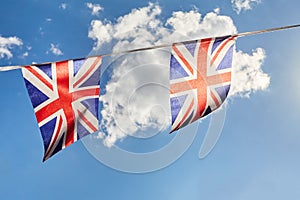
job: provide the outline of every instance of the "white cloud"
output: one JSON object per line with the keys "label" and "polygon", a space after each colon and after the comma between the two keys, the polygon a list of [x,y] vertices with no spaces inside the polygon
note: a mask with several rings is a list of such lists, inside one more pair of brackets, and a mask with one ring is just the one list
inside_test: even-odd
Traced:
{"label": "white cloud", "polygon": [[53,20],[50,18],[46,18],[47,23],[48,22],[51,22]]}
{"label": "white cloud", "polygon": [[66,10],[68,5],[65,3],[61,3],[59,7],[60,9],[65,10]]}
{"label": "white cloud", "polygon": [[234,97],[234,96],[249,97],[251,93],[261,90],[266,90],[270,83],[270,79],[269,75],[262,71],[261,67],[266,56],[265,52],[262,48],[258,48],[255,50],[253,50],[252,54],[243,53],[242,51],[235,52],[234,56],[233,65],[233,71],[232,84],[229,96]]}
{"label": "white cloud", "polygon": [[247,10],[251,10],[253,6],[253,5],[261,3],[261,0],[231,0],[232,5],[235,11],[239,14],[242,10],[246,11]]}
{"label": "white cloud", "polygon": [[98,16],[101,10],[102,12],[103,8],[103,6],[102,8],[99,4],[87,3],[86,2],[86,6],[90,9],[92,10],[92,15],[94,15]]}
{"label": "white cloud", "polygon": [[220,7],[219,9],[218,7],[214,9],[214,11],[216,14],[220,14]]}
{"label": "white cloud", "polygon": [[55,55],[60,56],[58,55],[63,55],[63,52],[57,47],[60,45],[56,45],[52,43],[50,44],[51,46],[49,50]]}
{"label": "white cloud", "polygon": [[200,13],[196,10],[192,10],[188,12],[183,12],[181,11],[173,13],[172,17],[167,20],[167,25],[170,25],[172,28],[174,34],[178,32],[188,36],[188,37],[193,39],[210,37],[217,36],[223,36],[235,33],[237,32],[236,27],[235,27],[231,18],[227,16],[218,15],[215,11],[208,13],[202,17]]}
{"label": "white cloud", "polygon": [[[144,133],[148,130],[156,131],[166,129],[170,124],[169,85],[169,49],[163,49],[165,50],[147,51],[129,54],[113,58],[111,65],[114,67],[112,71],[111,78],[108,82],[105,89],[105,94],[100,97],[100,101],[103,103],[101,127],[106,134],[100,133],[99,137],[104,139],[104,143],[108,146],[112,146],[116,141],[124,138],[129,135]],[[129,13],[118,18],[115,23],[107,20],[92,20],[89,32],[89,37],[95,41],[94,49],[97,50],[108,44],[113,44],[111,48],[114,51],[126,50],[131,49],[190,39],[195,39],[216,36],[220,36],[232,34],[237,32],[235,25],[230,17],[219,14],[219,9],[202,16],[196,9],[186,12],[179,11],[173,13],[173,15],[164,21],[160,20],[161,9],[157,4],[149,3],[149,5],[138,9],[134,9]],[[264,51],[259,47],[250,54],[239,51],[234,53],[234,64],[231,98],[237,95],[242,96],[248,96],[254,91],[267,89],[269,82],[269,76],[263,72],[261,68],[265,55]]]}
{"label": "white cloud", "polygon": [[27,52],[23,53],[21,57],[24,58],[28,56],[29,56],[29,52],[25,51]]}
{"label": "white cloud", "polygon": [[13,47],[14,46],[19,46],[23,45],[22,40],[17,37],[4,37],[0,36],[0,58],[8,57],[7,58],[9,59],[13,57],[11,50]]}

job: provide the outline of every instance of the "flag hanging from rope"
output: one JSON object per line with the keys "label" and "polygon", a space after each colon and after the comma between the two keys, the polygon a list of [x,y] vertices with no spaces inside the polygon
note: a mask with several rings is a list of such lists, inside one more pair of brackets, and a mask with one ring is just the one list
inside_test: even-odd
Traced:
{"label": "flag hanging from rope", "polygon": [[43,162],[53,155],[81,138],[98,130],[98,110],[100,87],[100,74],[101,56],[82,59],[70,60],[35,66],[25,66],[22,71],[26,87],[33,106],[36,117],[44,143],[44,155]]}
{"label": "flag hanging from rope", "polygon": [[231,37],[213,38],[203,39],[185,43],[177,43],[172,45],[172,50],[170,62],[170,100],[172,119],[172,125],[171,132],[175,131],[193,122],[198,119],[207,115],[219,107],[223,103],[229,92],[231,79],[231,70],[234,44],[235,42],[235,37],[229,36]]}

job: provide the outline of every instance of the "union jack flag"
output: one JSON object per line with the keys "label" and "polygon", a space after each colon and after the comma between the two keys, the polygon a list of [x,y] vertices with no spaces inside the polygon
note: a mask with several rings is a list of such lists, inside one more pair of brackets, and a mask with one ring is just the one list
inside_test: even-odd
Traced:
{"label": "union jack flag", "polygon": [[187,43],[177,43],[172,45],[172,51],[170,63],[170,99],[172,119],[172,125],[171,132],[179,129],[193,122],[198,119],[207,115],[219,107],[223,103],[229,92],[231,79],[231,70],[233,51],[235,41],[235,37],[224,37],[220,38],[211,38],[199,40]]}
{"label": "union jack flag", "polygon": [[98,130],[98,109],[100,86],[100,74],[101,56],[90,58],[64,61],[53,63],[34,66],[27,66],[22,69],[24,79],[34,110],[44,143],[44,155],[43,162],[56,153],[83,137]]}

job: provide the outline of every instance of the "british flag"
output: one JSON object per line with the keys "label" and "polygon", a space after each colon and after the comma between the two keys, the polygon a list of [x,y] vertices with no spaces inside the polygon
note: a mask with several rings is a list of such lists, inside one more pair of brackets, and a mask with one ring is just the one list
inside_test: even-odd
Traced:
{"label": "british flag", "polygon": [[230,88],[231,76],[231,71],[233,51],[235,41],[235,37],[223,37],[221,38],[209,38],[186,43],[178,43],[172,45],[172,51],[170,63],[170,99],[172,119],[172,125],[171,132],[179,129],[210,113],[221,105],[227,96]]}
{"label": "british flag", "polygon": [[26,66],[22,71],[26,87],[28,91],[40,129],[44,144],[44,155],[43,162],[56,153],[83,137],[98,130],[98,109],[100,86],[100,74],[101,56],[84,59],[70,60],[35,66]]}

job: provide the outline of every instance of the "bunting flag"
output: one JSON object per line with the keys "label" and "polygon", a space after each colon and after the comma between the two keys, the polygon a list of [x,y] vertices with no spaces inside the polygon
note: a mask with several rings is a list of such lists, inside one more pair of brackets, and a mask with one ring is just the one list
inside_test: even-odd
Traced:
{"label": "bunting flag", "polygon": [[39,64],[32,66],[0,66],[0,72],[22,69],[23,76],[28,93],[33,106],[36,117],[44,143],[44,161],[63,149],[81,138],[98,130],[99,123],[98,118],[98,109],[100,89],[100,67],[103,57],[124,54],[168,47],[172,46],[170,65],[170,100],[172,120],[172,125],[171,132],[175,131],[187,125],[219,108],[226,98],[229,92],[231,81],[231,72],[233,51],[236,38],[252,35],[300,27],[300,24],[292,25],[255,31],[240,33],[229,36],[186,41],[121,51],[113,52],[95,56],[58,62]]}
{"label": "bunting flag", "polygon": [[170,62],[170,100],[172,119],[172,125],[171,132],[179,129],[193,122],[198,119],[207,115],[219,107],[223,103],[229,92],[231,79],[231,70],[234,44],[235,42],[235,37],[229,36],[231,37],[211,38],[198,40],[187,43],[177,43],[172,45],[172,50]]}
{"label": "bunting flag", "polygon": [[98,110],[100,87],[100,67],[102,58],[99,56],[84,59],[70,60],[40,65],[23,67],[22,71],[26,87],[33,106],[36,117],[44,143],[44,155],[43,162],[59,151],[63,149],[81,138],[98,130]]}

